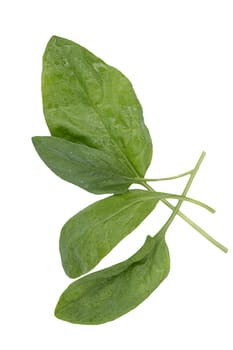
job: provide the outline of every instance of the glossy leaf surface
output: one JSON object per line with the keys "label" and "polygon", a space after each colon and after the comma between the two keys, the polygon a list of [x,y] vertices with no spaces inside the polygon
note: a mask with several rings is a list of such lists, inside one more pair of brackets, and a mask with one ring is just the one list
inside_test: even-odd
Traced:
{"label": "glossy leaf surface", "polygon": [[138,226],[154,208],[159,200],[161,196],[142,190],[131,190],[123,194],[112,196],[101,200],[87,207],[69,220],[62,229],[60,239],[60,252],[64,269],[68,276],[75,278],[89,271],[98,264],[98,262],[112,250],[118,243]]}
{"label": "glossy leaf surface", "polygon": [[134,308],[148,297],[168,275],[170,266],[169,252],[165,241],[164,234],[160,232],[153,238],[147,237],[146,241],[142,247],[137,253],[127,260],[111,267],[88,275],[72,283],[65,291],[60,298],[55,311],[55,315],[59,318],[68,322],[84,324],[99,324],[111,321],[121,316]]}
{"label": "glossy leaf surface", "polygon": [[88,147],[88,146],[75,143],[56,137],[49,137],[35,137],[32,139],[35,147],[40,157],[50,169],[60,177],[65,180],[79,186],[87,191],[98,194],[105,193],[120,193],[125,192],[133,181],[130,177],[131,175],[123,165],[114,156],[111,156],[103,151]]}
{"label": "glossy leaf surface", "polygon": [[121,72],[110,66],[81,46],[69,40],[58,37],[52,37],[48,43],[44,55],[43,62],[42,85],[43,104],[45,117],[51,134],[75,142],[81,143],[94,148],[104,150],[110,154],[116,154],[136,176],[143,177],[150,163],[152,154],[152,144],[148,130],[144,123],[141,106],[129,81]]}

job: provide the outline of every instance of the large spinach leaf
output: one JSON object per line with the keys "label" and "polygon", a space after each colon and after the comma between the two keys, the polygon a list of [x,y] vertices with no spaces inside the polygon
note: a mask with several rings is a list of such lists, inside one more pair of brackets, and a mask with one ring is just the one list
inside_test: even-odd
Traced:
{"label": "large spinach leaf", "polygon": [[45,117],[49,128],[52,135],[64,138],[73,142],[83,143],[88,146],[104,150],[112,155],[114,153],[127,164],[136,177],[143,177],[150,163],[152,154],[152,144],[148,130],[144,123],[141,106],[129,81],[121,72],[110,66],[81,46],[69,40],[54,36],[50,40],[45,51],[43,61],[42,84],[43,105]]}

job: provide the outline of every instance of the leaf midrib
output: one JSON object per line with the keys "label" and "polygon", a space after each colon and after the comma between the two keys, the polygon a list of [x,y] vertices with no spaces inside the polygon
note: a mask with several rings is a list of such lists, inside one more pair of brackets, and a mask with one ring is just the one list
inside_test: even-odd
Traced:
{"label": "leaf midrib", "polygon": [[[145,201],[154,200],[155,202],[155,206],[159,199],[149,196],[151,197],[149,197],[142,199],[137,199],[139,200],[132,202],[134,203],[129,203],[128,205],[121,208],[116,212],[110,215],[102,220],[95,223],[95,227],[105,223],[106,222],[110,220],[114,217],[118,215],[125,210],[129,209],[129,208],[134,206],[141,202]],[[85,234],[89,231],[83,231],[81,235],[79,237]],[[92,232],[92,229],[91,230]]]}
{"label": "leaf midrib", "polygon": [[[66,156],[64,156],[64,152],[63,152],[60,150],[55,148],[50,150],[54,153],[52,154],[56,154],[62,158],[66,161],[67,160],[75,166],[77,166],[77,162],[85,164],[88,164],[89,168],[93,170],[91,171],[96,171],[96,169],[98,170],[98,173],[106,177],[108,177],[108,174],[113,174],[113,170],[112,172],[111,169],[103,170],[101,173],[98,167],[96,168],[94,168],[92,162],[91,164],[88,158],[87,158],[84,160],[78,159],[70,158]],[[124,183],[133,183],[134,181],[134,179],[123,175],[120,173],[116,172],[112,178],[119,178],[126,181],[122,182]],[[68,141],[66,142],[71,142],[69,141]],[[76,145],[75,142],[74,145]]]}
{"label": "leaf midrib", "polygon": [[[112,136],[109,129],[108,129],[103,120],[101,114],[99,110],[93,103],[87,91],[86,86],[84,83],[82,78],[77,76],[77,73],[75,67],[74,68],[74,73],[77,80],[81,82],[81,84],[80,84],[82,89],[86,95],[89,102],[95,113],[98,117],[107,133],[110,137],[111,140],[113,140],[114,145],[117,146],[117,147],[131,170],[132,170],[135,175],[135,177],[140,177],[140,175],[135,168],[129,159],[127,155],[126,155],[118,144]],[[66,58],[70,63],[73,67],[72,61],[71,63],[69,56],[68,59],[66,56]],[[91,66],[87,59],[86,60],[87,64],[90,66]],[[84,50],[84,55],[86,55],[85,52]],[[92,66],[91,69],[93,70]],[[102,79],[101,76],[100,79]],[[105,64],[108,66],[106,63]]]}

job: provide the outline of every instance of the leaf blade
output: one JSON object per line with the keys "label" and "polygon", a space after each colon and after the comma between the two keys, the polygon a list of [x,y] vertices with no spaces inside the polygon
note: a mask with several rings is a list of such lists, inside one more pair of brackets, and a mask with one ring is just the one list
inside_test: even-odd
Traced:
{"label": "leaf blade", "polygon": [[142,190],[131,190],[123,194],[116,195],[106,198],[94,203],[77,214],[73,217],[63,226],[60,237],[60,251],[63,268],[68,276],[74,278],[79,276],[89,271],[98,264],[100,260],[110,252],[119,242],[136,228],[150,213],[155,207],[159,200],[159,196]]}
{"label": "leaf blade", "polygon": [[133,181],[130,174],[127,170],[114,156],[110,156],[103,151],[88,147],[88,146],[71,142],[60,138],[50,136],[32,137],[33,145],[41,158],[45,163],[53,172],[64,180],[72,183],[88,191],[96,194],[107,193],[119,193],[126,192],[128,188]]}
{"label": "leaf blade", "polygon": [[146,241],[140,250],[129,259],[116,265],[114,265],[106,269],[88,275],[72,283],[61,296],[57,304],[55,311],[56,317],[72,323],[89,324],[99,324],[111,321],[125,314],[137,306],[147,298],[159,285],[168,275],[170,268],[170,263],[169,252],[166,244],[164,235],[156,235],[154,238],[147,237]]}
{"label": "leaf blade", "polygon": [[124,159],[130,169],[137,175],[143,176],[150,163],[152,155],[152,144],[148,129],[144,123],[141,106],[129,81],[121,72],[110,66],[81,46],[69,40],[58,37],[52,37],[48,43],[43,58],[42,85],[42,94],[45,118],[52,135],[64,138],[113,153]]}

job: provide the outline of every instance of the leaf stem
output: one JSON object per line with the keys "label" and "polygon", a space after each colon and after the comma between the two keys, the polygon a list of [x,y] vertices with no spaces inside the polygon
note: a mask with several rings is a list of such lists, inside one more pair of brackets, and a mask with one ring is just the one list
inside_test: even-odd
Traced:
{"label": "leaf stem", "polygon": [[212,213],[214,213],[216,212],[215,209],[214,209],[206,204],[198,200],[188,197],[181,195],[179,195],[167,193],[154,192],[157,194],[160,194],[160,200],[165,199],[175,199],[179,200],[186,201],[199,206],[207,210]]}
{"label": "leaf stem", "polygon": [[[204,237],[210,242],[220,249],[221,250],[226,253],[228,252],[228,248],[227,248],[219,242],[217,241],[205,231],[198,225],[195,223],[184,214],[182,213],[181,212],[179,216],[185,220],[188,223]],[[172,209],[174,210],[174,208],[172,205],[171,208]],[[168,201],[169,205],[171,204]]]}
{"label": "leaf stem", "polygon": [[[192,172],[188,181],[182,194],[182,196],[186,196],[196,175],[203,160],[206,154],[207,153],[203,152],[202,153],[196,164],[196,165]],[[165,222],[164,229],[166,230],[170,225],[174,219],[178,212],[184,200],[180,199],[174,209],[173,212],[166,223]]]}
{"label": "leaf stem", "polygon": [[[194,222],[182,212],[180,211],[176,214],[179,216],[184,220],[193,228],[200,234],[204,237],[221,250],[226,253],[228,252],[228,248],[227,248],[208,234],[207,232]],[[161,201],[168,206],[171,210],[174,210],[175,208],[170,202],[165,199]]]}
{"label": "leaf stem", "polygon": [[151,178],[147,179],[143,178],[134,178],[135,181],[139,183],[141,183],[145,181],[148,182],[152,182],[167,181],[180,178],[191,174],[193,170],[191,170],[186,172],[185,172],[181,174],[174,176],[162,178],[157,178],[153,179]]}
{"label": "leaf stem", "polygon": [[[169,219],[169,225],[171,224],[170,220],[173,221],[174,217],[177,215],[181,217],[184,220],[192,227],[210,242],[220,249],[221,250],[226,253],[228,252],[228,249],[219,242],[217,241],[198,225],[189,218],[183,213],[179,210],[182,203],[182,200],[179,201],[176,207],[171,204],[167,199],[162,199],[161,201],[172,210],[173,210],[173,212]],[[203,152],[200,157],[195,168],[193,170],[189,180],[185,188],[186,194],[185,192],[186,195],[196,174],[206,154],[207,153]],[[156,192],[151,186],[146,183],[142,185],[150,191],[152,191]],[[187,188],[188,185],[188,190]]]}

